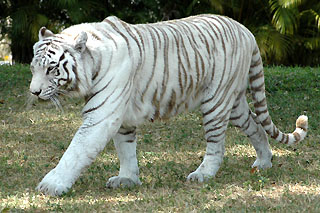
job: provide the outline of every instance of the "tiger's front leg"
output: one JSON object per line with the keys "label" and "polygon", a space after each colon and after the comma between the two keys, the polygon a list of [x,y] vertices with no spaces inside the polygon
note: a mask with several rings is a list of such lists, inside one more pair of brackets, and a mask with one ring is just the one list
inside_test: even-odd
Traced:
{"label": "tiger's front leg", "polygon": [[105,146],[112,136],[115,135],[121,124],[119,117],[109,117],[109,119],[104,119],[100,120],[94,119],[89,115],[84,121],[84,122],[75,135],[71,143],[56,167],[49,172],[42,180],[39,184],[36,189],[45,194],[56,196],[68,191],[84,169],[92,163],[100,151],[102,151]]}
{"label": "tiger's front leg", "polygon": [[139,172],[138,163],[136,155],[136,128],[127,128],[121,127],[117,134],[113,139],[114,143],[120,162],[120,167],[119,176],[110,177],[106,185],[109,188],[127,187],[131,187],[135,185],[141,185],[139,177]]}

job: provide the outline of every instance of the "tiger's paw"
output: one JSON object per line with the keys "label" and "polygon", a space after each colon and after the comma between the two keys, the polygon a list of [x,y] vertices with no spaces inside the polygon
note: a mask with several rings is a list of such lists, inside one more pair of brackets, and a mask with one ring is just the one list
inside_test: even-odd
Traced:
{"label": "tiger's paw", "polygon": [[62,179],[56,172],[54,169],[47,174],[38,185],[35,189],[44,194],[54,196],[59,196],[63,194],[64,193],[68,192],[72,185],[72,183],[67,183],[64,181]]}
{"label": "tiger's paw", "polygon": [[136,185],[142,185],[138,177],[136,181],[135,181],[130,178],[118,176],[110,177],[106,184],[106,187],[109,188],[124,188],[128,188],[132,187]]}
{"label": "tiger's paw", "polygon": [[254,163],[253,162],[252,168],[256,168],[255,167],[259,169],[264,169],[271,168],[272,166],[271,160],[264,160],[257,158]]}
{"label": "tiger's paw", "polygon": [[201,183],[208,180],[209,179],[213,177],[214,176],[210,175],[204,174],[198,171],[193,171],[195,172],[190,173],[187,178],[187,181],[197,181]]}

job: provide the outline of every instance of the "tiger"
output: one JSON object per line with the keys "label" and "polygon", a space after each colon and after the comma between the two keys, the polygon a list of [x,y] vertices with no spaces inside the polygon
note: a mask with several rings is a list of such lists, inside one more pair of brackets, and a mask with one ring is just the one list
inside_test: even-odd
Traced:
{"label": "tiger", "polygon": [[[83,98],[85,103],[82,112],[83,121],[56,167],[46,174],[36,188],[40,193],[55,196],[68,192],[79,176],[95,159],[112,138],[120,163],[119,175],[107,179],[106,188],[130,187],[136,185],[141,185],[136,150],[137,143],[136,134],[137,127],[145,122],[151,122],[157,119],[168,119],[180,113],[197,109],[201,110],[206,142],[206,151],[202,162],[198,168],[186,177],[189,182],[203,182],[214,178],[222,162],[225,150],[224,144],[229,123],[239,128],[250,140],[258,156],[251,167],[263,169],[272,167],[272,154],[267,135],[279,142],[290,145],[302,141],[307,135],[308,117],[304,115],[297,117],[295,132],[287,134],[280,131],[273,122],[268,111],[265,90],[264,73],[261,55],[254,36],[246,27],[234,20],[225,16],[206,14],[179,19],[145,24],[129,24],[114,16],[109,16],[101,22],[79,24],[71,26],[56,34],[43,26],[39,31],[39,41],[34,44],[33,49],[34,54],[30,67],[32,74],[30,92],[39,99],[50,100],[59,105],[58,95],[67,95]],[[251,93],[253,104],[252,111],[247,100],[247,90]]]}

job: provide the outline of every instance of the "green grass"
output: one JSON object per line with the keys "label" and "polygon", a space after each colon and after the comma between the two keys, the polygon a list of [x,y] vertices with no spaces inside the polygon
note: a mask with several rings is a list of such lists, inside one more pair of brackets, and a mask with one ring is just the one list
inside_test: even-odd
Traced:
{"label": "green grass", "polygon": [[43,176],[56,165],[81,123],[80,111],[84,103],[80,100],[63,100],[64,113],[58,112],[50,102],[36,102],[28,107],[28,86],[32,76],[27,65],[0,66],[0,211],[7,212],[26,211],[33,212],[52,211],[75,212],[119,212],[123,211],[136,212],[248,212],[320,212],[320,104],[320,71],[316,68],[304,68],[270,67],[265,70],[268,104],[274,122],[284,131],[289,132],[294,131],[296,118],[301,114],[308,114],[310,127],[307,138],[300,144],[288,147],[270,139],[274,155],[273,168],[252,173],[250,166],[255,161],[255,152],[248,140],[238,129],[230,127],[227,133],[226,150],[224,161],[215,178],[204,184],[186,182],[186,177],[201,163],[205,150],[205,142],[201,125],[201,117],[199,112],[183,114],[168,121],[148,123],[138,129],[138,155],[142,186],[126,189],[109,190],[104,187],[108,178],[117,174],[119,165],[113,144],[109,143],[105,149],[66,195],[57,198],[39,194],[34,189]]}

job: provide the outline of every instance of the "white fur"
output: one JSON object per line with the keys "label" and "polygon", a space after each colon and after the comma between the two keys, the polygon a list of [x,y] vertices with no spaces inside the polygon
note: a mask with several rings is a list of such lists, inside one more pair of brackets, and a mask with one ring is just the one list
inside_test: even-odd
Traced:
{"label": "white fur", "polygon": [[216,143],[208,143],[207,146],[206,150],[206,154],[203,161],[200,165],[196,170],[188,175],[187,180],[192,181],[204,182],[204,181],[214,177],[221,165],[223,157],[225,151],[224,146],[224,138],[220,143],[214,144]]}
{"label": "white fur", "polygon": [[141,183],[139,177],[139,172],[138,163],[136,155],[136,141],[132,142],[134,143],[128,143],[130,144],[124,142],[126,137],[122,135],[117,134],[113,139],[115,147],[117,151],[120,162],[120,169],[119,174],[120,175],[109,178],[108,182],[107,183],[107,187],[114,188],[120,187],[122,185],[127,186],[131,186],[136,184],[141,185]]}
{"label": "white fur", "polygon": [[[50,195],[59,195],[68,191],[84,169],[89,166],[112,137],[121,163],[118,176],[110,177],[106,186],[112,188],[140,184],[138,163],[136,156],[136,146],[135,127],[146,121],[161,118],[169,118],[184,111],[194,109],[200,105],[203,112],[207,143],[206,155],[200,166],[186,178],[201,182],[215,176],[223,160],[225,135],[229,119],[233,118],[232,123],[240,128],[249,136],[257,153],[257,159],[253,165],[254,167],[265,168],[271,167],[271,152],[265,130],[261,123],[269,114],[256,115],[250,111],[245,95],[249,74],[253,76],[262,69],[262,65],[250,69],[251,63],[261,60],[259,55],[254,37],[248,30],[238,23],[226,17],[210,15],[203,15],[175,21],[145,25],[130,25],[114,17],[109,17],[100,23],[83,24],[73,26],[56,35],[41,28],[38,41],[34,46],[34,56],[31,66],[33,74],[30,91],[43,99],[52,99],[63,89],[66,93],[86,98],[86,104],[83,109],[83,122],[57,166],[46,175],[36,189]],[[266,97],[263,90],[254,94],[255,99],[259,101]],[[250,86],[256,87],[263,83],[263,78],[258,78]],[[297,129],[298,134],[304,135],[305,131]],[[49,72],[53,65],[56,71]],[[230,28],[233,32],[225,34]]]}

